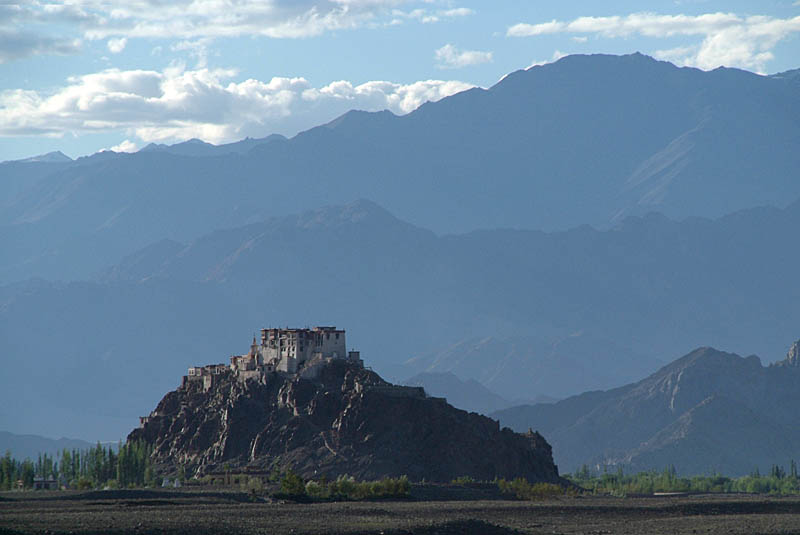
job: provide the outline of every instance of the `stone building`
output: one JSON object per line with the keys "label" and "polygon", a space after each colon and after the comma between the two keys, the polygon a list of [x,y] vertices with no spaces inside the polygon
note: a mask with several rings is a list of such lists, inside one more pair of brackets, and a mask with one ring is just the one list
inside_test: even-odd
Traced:
{"label": "stone building", "polygon": [[[202,366],[191,366],[182,380],[182,388],[193,382],[202,382],[204,391],[208,391],[223,375],[232,374],[239,380],[244,382],[249,379],[262,380],[270,373],[297,374],[304,378],[312,379],[316,377],[326,364],[333,359],[345,359],[363,367],[363,362],[358,351],[346,351],[345,330],[330,326],[320,326],[311,328],[262,328],[260,344],[255,337],[247,353],[230,357],[230,364],[217,364]],[[152,413],[148,416],[140,417],[140,425],[145,426],[156,413]]]}
{"label": "stone building", "polygon": [[269,372],[297,373],[303,365],[328,359],[349,358],[360,360],[358,353],[348,354],[346,348],[345,331],[332,326],[319,326],[312,328],[267,328],[261,330],[261,340],[259,344],[255,337],[247,354],[231,357],[231,370],[243,377],[254,376],[258,373]]}
{"label": "stone building", "polygon": [[[190,367],[186,376],[183,375],[182,386],[184,386],[191,381],[203,381],[204,389],[206,391],[210,389],[220,375],[228,373],[231,371],[229,366],[225,364],[213,364],[200,367],[196,366]],[[147,422],[142,422],[143,424]]]}

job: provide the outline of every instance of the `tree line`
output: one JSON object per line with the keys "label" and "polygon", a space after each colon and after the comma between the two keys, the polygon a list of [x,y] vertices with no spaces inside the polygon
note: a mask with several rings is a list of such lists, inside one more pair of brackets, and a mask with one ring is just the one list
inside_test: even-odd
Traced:
{"label": "tree line", "polygon": [[0,460],[0,489],[7,490],[19,487],[32,489],[35,478],[58,480],[60,484],[79,489],[97,488],[106,486],[119,487],[153,486],[160,483],[153,469],[150,457],[153,447],[139,440],[117,445],[116,452],[113,447],[105,447],[99,443],[95,447],[84,449],[64,449],[55,457],[40,453],[36,461],[26,459],[21,461],[12,457],[9,450]]}
{"label": "tree line", "polygon": [[674,466],[670,466],[662,471],[649,471],[626,475],[621,467],[614,472],[595,473],[585,465],[573,474],[567,474],[566,478],[587,491],[600,494],[610,494],[621,496],[654,493],[659,492],[714,493],[746,493],[786,495],[793,494],[800,494],[800,479],[797,463],[791,460],[788,472],[783,466],[773,465],[768,474],[761,474],[757,468],[750,475],[734,478],[717,474],[711,475],[698,475],[690,477],[679,477]]}

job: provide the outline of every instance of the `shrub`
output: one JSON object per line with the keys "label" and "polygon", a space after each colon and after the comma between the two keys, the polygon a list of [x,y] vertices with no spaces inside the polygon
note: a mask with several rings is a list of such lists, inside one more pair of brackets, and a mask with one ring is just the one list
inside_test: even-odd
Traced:
{"label": "shrub", "polygon": [[245,480],[241,483],[242,490],[251,494],[257,494],[263,492],[263,485],[261,479],[258,477],[246,477],[245,475]]}
{"label": "shrub", "polygon": [[85,477],[80,477],[75,483],[75,487],[79,490],[87,490],[93,488],[93,482],[89,479]]}
{"label": "shrub", "polygon": [[563,496],[566,492],[565,488],[555,484],[542,482],[533,484],[529,483],[526,479],[520,477],[510,481],[503,479],[497,480],[498,489],[505,494],[513,495],[519,499],[528,500],[541,500],[558,496]]}

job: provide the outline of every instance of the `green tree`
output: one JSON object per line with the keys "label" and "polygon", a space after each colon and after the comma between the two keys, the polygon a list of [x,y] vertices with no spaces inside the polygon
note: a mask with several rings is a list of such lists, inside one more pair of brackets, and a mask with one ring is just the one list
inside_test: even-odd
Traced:
{"label": "green tree", "polygon": [[24,488],[32,488],[35,475],[35,467],[32,461],[26,459],[22,464],[20,474],[20,479],[22,480]]}
{"label": "green tree", "polygon": [[290,469],[284,475],[281,479],[280,485],[281,487],[281,492],[288,495],[299,496],[305,494],[305,481]]}

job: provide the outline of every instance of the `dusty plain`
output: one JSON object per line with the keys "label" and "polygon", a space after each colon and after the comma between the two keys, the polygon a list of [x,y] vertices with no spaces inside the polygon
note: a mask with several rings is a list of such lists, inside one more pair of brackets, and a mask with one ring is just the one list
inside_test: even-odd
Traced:
{"label": "dusty plain", "polygon": [[800,497],[777,497],[753,495],[700,495],[692,496],[621,498],[590,496],[566,497],[539,502],[506,500],[478,492],[457,492],[415,488],[414,498],[406,500],[326,503],[303,503],[271,502],[242,493],[227,491],[161,490],[13,492],[0,494],[0,534],[103,534],[126,533],[149,534],[357,534],[441,534],[476,533],[498,535],[517,533],[532,534],[752,534],[800,534]]}

